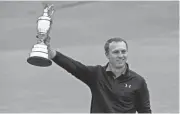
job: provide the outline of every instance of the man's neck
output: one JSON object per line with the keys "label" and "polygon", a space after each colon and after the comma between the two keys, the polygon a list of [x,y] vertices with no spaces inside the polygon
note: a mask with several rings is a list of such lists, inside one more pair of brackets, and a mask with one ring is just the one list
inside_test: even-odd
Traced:
{"label": "man's neck", "polygon": [[117,79],[117,77],[118,77],[125,72],[127,65],[126,67],[126,63],[123,67],[118,68],[114,67],[109,63],[108,66],[109,68],[108,69],[114,73]]}

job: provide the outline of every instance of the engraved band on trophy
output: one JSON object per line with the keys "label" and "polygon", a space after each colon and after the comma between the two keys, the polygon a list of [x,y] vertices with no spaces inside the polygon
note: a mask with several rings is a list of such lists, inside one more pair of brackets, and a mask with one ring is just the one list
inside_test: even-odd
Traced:
{"label": "engraved band on trophy", "polygon": [[37,36],[36,36],[38,40],[37,42],[38,43],[34,45],[31,51],[29,58],[27,60],[28,63],[32,65],[43,67],[49,66],[53,63],[52,62],[49,58],[48,53],[48,47],[44,42],[49,36],[51,26],[52,22],[52,18],[51,17],[54,12],[54,8],[53,7],[55,6],[51,5],[46,5],[43,12],[43,15],[38,18],[37,23]]}

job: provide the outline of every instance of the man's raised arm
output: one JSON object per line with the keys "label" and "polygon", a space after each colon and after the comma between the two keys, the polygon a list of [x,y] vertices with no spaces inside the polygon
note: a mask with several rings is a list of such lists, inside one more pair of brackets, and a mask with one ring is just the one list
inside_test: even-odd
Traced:
{"label": "man's raised arm", "polygon": [[49,44],[48,48],[49,52],[49,58],[53,60],[55,63],[63,68],[68,72],[75,76],[75,77],[79,79],[85,83],[90,86],[91,85],[92,85],[94,79],[93,74],[95,66],[87,66],[79,62],[72,59],[73,58],[68,57],[61,53],[51,48]]}

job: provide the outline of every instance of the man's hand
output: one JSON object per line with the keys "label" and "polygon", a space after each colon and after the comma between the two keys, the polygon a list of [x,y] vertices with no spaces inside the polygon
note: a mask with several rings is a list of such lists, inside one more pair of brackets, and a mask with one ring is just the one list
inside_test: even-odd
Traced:
{"label": "man's hand", "polygon": [[56,56],[56,50],[52,49],[50,45],[50,39],[52,39],[48,36],[45,40],[44,38],[44,43],[47,45],[49,58],[52,59]]}
{"label": "man's hand", "polygon": [[50,36],[46,36],[48,37],[44,39],[44,42],[49,48],[50,44],[50,40],[51,40]]}

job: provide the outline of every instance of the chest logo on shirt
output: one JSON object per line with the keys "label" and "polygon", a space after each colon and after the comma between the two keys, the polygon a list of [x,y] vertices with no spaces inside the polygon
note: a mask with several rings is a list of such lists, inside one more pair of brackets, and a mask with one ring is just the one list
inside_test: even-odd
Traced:
{"label": "chest logo on shirt", "polygon": [[125,83],[125,87],[127,88],[131,88],[131,87],[130,83],[129,85]]}

